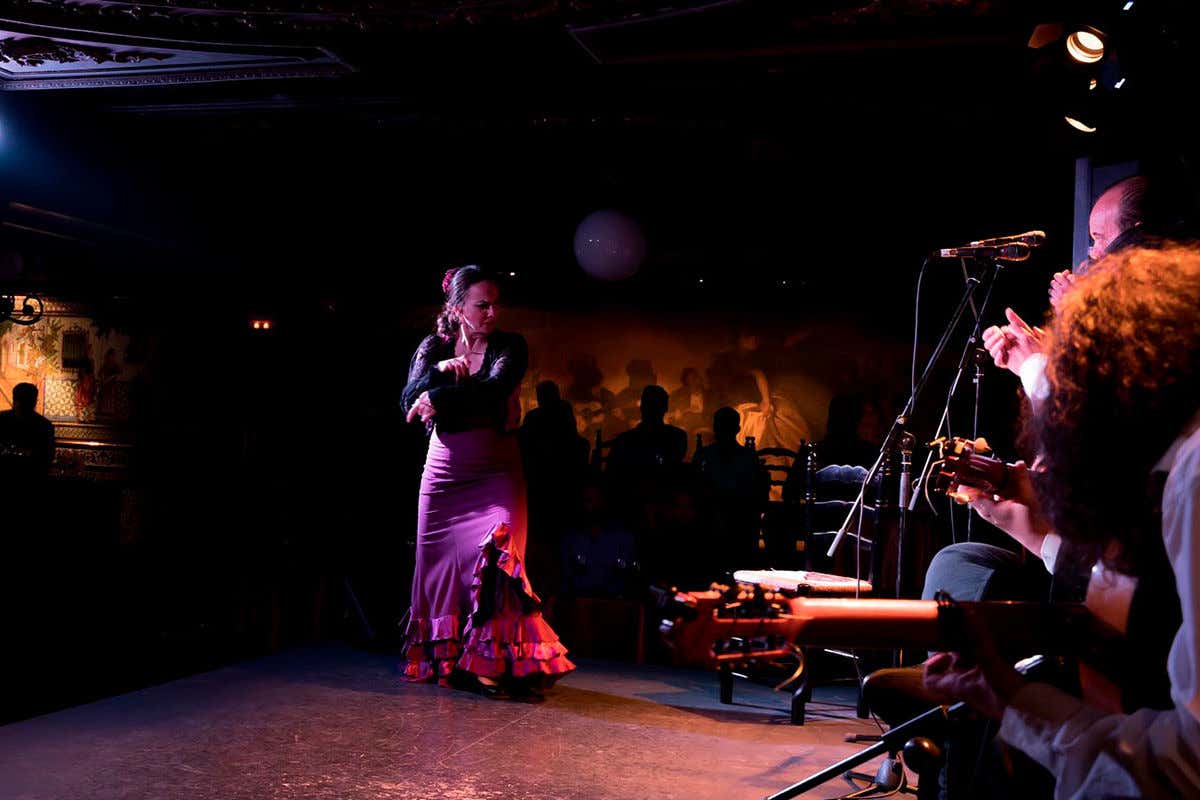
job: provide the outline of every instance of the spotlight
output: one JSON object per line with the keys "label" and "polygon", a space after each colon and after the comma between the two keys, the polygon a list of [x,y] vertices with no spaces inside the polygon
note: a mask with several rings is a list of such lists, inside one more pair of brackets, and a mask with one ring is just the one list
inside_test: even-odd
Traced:
{"label": "spotlight", "polygon": [[1098,31],[1089,28],[1074,31],[1066,37],[1066,47],[1069,54],[1076,62],[1087,64],[1098,63],[1104,56],[1105,47],[1103,39]]}

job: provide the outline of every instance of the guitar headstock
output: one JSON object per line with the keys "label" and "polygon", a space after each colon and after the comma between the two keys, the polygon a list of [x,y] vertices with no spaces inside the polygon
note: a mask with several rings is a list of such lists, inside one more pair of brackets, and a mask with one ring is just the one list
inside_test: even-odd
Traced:
{"label": "guitar headstock", "polygon": [[994,455],[992,449],[983,437],[973,440],[960,437],[942,437],[931,442],[930,446],[937,449],[937,458],[933,465],[927,485],[933,491],[945,494],[959,503],[968,503],[971,498],[960,490],[965,487],[975,489],[987,495],[1004,495],[1009,480],[1009,465]]}

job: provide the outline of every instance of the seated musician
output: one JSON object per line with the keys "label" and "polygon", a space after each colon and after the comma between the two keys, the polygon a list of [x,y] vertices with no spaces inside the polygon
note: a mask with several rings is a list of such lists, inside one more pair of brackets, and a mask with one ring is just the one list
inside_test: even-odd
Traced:
{"label": "seated musician", "polygon": [[[978,627],[973,666],[958,653],[938,653],[925,664],[924,683],[929,690],[963,700],[987,717],[1001,721],[999,737],[1047,768],[1056,779],[1056,798],[1200,796],[1200,490],[1200,251],[1181,247],[1129,250],[1104,258],[1064,296],[1044,343],[1046,394],[1026,424],[1044,462],[1032,481],[1037,494],[1014,500],[975,499],[975,507],[1019,540],[1052,530],[1077,552],[1150,583],[1156,557],[1166,556],[1181,600],[1182,623],[1175,632],[1168,656],[1156,664],[1169,678],[1169,697],[1163,708],[1142,707],[1129,713],[1109,713],[1047,684],[1029,682],[996,653],[1002,639]],[[1156,522],[1145,485],[1165,472],[1160,522]]]}
{"label": "seated musician", "polygon": [[[1074,558],[1057,559],[1061,539],[1053,533],[1031,531],[1017,542],[1035,558],[1027,558],[1000,547],[974,542],[958,543],[942,549],[929,566],[923,597],[930,599],[936,591],[946,591],[958,600],[1006,599],[1047,600],[1051,587],[1050,575],[1055,574],[1054,599],[1075,600],[1081,577],[1069,571],[1076,565]],[[1130,248],[1154,243],[1164,233],[1178,233],[1182,228],[1175,205],[1161,179],[1152,181],[1144,176],[1133,176],[1116,182],[1102,193],[1089,213],[1088,230],[1092,243],[1087,258],[1075,269],[1054,274],[1049,291],[1050,303],[1055,310],[1071,287],[1098,259]],[[996,366],[1018,375],[1030,404],[1036,406],[1046,395],[1043,330],[1029,324],[1011,309],[1006,309],[1007,325],[989,327],[981,337]]]}

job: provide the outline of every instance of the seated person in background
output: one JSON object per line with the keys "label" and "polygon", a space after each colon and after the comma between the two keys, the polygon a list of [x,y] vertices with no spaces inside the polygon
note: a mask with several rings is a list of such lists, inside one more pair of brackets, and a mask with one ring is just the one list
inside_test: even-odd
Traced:
{"label": "seated person in background", "polygon": [[537,407],[526,413],[521,425],[521,431],[523,436],[539,439],[547,436],[558,426],[558,419],[563,401],[558,384],[551,380],[546,380],[538,383],[535,389],[535,394],[537,401]]}
{"label": "seated person in background", "polygon": [[715,557],[728,565],[731,557],[746,556],[746,551],[755,547],[759,512],[768,497],[769,475],[759,462],[754,451],[738,443],[736,438],[740,428],[740,418],[737,411],[729,407],[722,407],[714,413],[712,423],[715,442],[698,449],[693,459],[708,521],[711,548]]}
{"label": "seated person in background", "polygon": [[682,463],[687,450],[687,433],[680,428],[665,423],[664,419],[668,409],[668,394],[660,385],[649,385],[642,391],[640,409],[641,422],[634,428],[617,436],[611,446],[606,469],[613,479],[636,478],[639,473],[650,472]]}
{"label": "seated person in background", "polygon": [[23,482],[40,480],[47,477],[55,455],[55,434],[53,424],[36,410],[39,389],[32,383],[18,383],[13,388],[12,409],[0,413],[0,479],[7,483],[13,481]]}
{"label": "seated person in background", "polygon": [[577,433],[575,417],[571,405],[560,397],[557,385],[551,381],[543,381],[536,387],[538,407],[527,413],[518,433],[527,485],[528,526],[530,540],[536,544],[528,552],[527,559],[531,573],[542,576],[539,588],[548,606],[552,607],[559,579],[559,543],[565,525],[577,515],[582,488],[588,474],[589,442]]}
{"label": "seated person in background", "polygon": [[744,500],[763,499],[765,473],[754,451],[738,443],[736,438],[740,428],[740,418],[737,411],[729,407],[722,407],[714,413],[712,421],[715,442],[698,449],[693,457],[693,462],[704,487],[723,498]]}

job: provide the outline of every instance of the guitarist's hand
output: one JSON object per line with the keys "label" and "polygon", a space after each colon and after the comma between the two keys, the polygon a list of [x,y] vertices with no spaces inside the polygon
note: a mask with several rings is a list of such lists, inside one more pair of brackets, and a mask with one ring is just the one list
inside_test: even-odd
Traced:
{"label": "guitarist's hand", "polygon": [[1032,553],[1040,557],[1042,541],[1051,530],[1051,525],[1042,512],[1039,502],[1029,477],[1029,469],[1022,460],[1010,465],[1004,497],[984,495],[974,488],[959,487],[957,491],[969,498],[970,504],[982,518],[1007,533]]}
{"label": "guitarist's hand", "polygon": [[1025,683],[1024,677],[999,655],[992,635],[967,608],[965,610],[974,645],[973,661],[958,653],[937,653],[924,663],[923,683],[929,691],[963,701],[985,716],[999,720],[1013,696]]}

